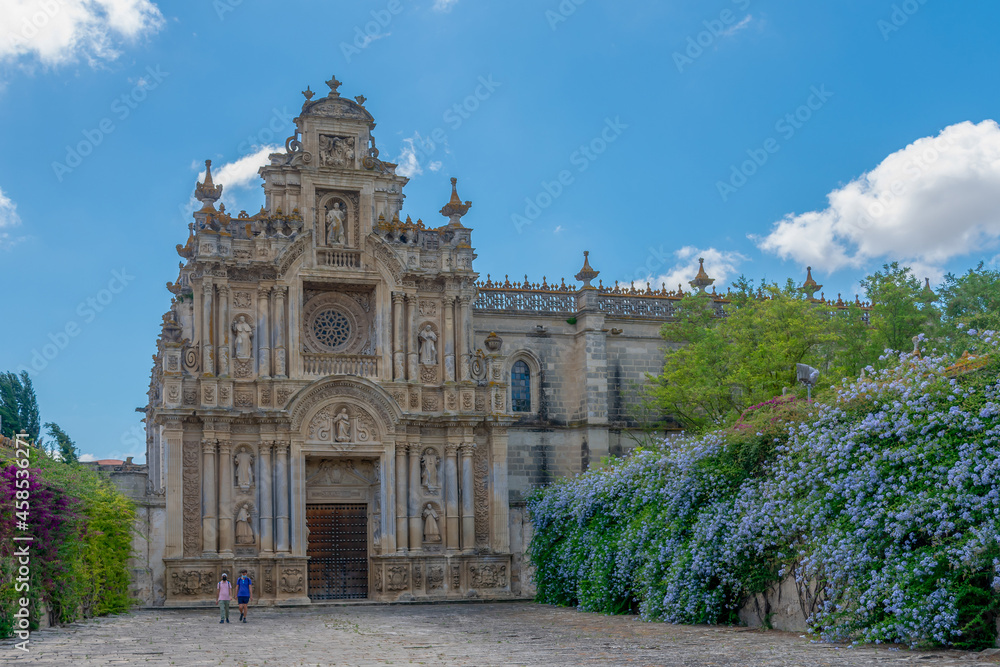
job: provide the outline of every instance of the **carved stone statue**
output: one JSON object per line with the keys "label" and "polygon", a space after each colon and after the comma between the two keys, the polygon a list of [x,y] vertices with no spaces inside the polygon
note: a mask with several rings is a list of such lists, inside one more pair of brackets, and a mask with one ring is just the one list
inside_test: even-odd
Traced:
{"label": "carved stone statue", "polygon": [[237,483],[240,488],[245,491],[249,490],[253,483],[252,454],[244,448],[236,456],[236,465]]}
{"label": "carved stone statue", "polygon": [[246,505],[240,507],[236,522],[235,530],[236,532],[236,544],[243,545],[253,545],[255,541],[253,529],[250,520],[250,515]]}
{"label": "carved stone statue", "polygon": [[438,521],[439,516],[432,504],[428,503],[423,510],[424,526],[424,540],[430,542],[440,542],[441,538],[439,530]]}
{"label": "carved stone statue", "polygon": [[428,323],[419,334],[419,353],[420,363],[426,365],[437,365],[437,353],[436,344],[437,336],[432,328]]}
{"label": "carved stone statue", "polygon": [[346,213],[344,206],[341,202],[335,202],[327,212],[326,216],[327,230],[327,241],[329,245],[340,245],[344,244],[344,231],[346,219]]}
{"label": "carved stone statue", "polygon": [[336,442],[351,442],[350,421],[346,408],[342,408],[340,412],[333,418]]}
{"label": "carved stone statue", "polygon": [[252,345],[253,327],[247,320],[246,316],[241,314],[233,325],[233,330],[235,334],[235,358],[243,360],[252,359]]}
{"label": "carved stone statue", "polygon": [[422,484],[429,490],[435,490],[439,488],[438,479],[438,454],[433,450],[429,450],[422,456]]}

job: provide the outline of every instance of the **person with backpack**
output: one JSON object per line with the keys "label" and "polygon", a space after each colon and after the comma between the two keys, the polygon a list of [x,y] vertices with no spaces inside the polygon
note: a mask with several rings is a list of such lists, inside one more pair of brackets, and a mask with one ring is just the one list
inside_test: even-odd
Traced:
{"label": "person with backpack", "polygon": [[229,608],[231,600],[232,585],[228,580],[226,573],[223,573],[221,580],[217,585],[218,593],[218,601],[220,609],[220,623],[229,623]]}

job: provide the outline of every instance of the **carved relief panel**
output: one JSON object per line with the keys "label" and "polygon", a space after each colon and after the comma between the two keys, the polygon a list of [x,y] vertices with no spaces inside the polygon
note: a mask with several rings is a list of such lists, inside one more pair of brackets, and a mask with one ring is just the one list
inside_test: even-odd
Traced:
{"label": "carved relief panel", "polygon": [[367,413],[353,406],[338,404],[330,404],[318,411],[309,422],[308,431],[308,441],[316,443],[328,443],[333,451],[349,451],[359,444],[369,444],[378,439],[378,433],[373,418]]}

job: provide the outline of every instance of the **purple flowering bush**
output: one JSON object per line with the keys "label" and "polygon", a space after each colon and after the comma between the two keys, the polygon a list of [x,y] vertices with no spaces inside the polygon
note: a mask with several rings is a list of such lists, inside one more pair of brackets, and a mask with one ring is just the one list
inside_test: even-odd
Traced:
{"label": "purple flowering bush", "polygon": [[[18,598],[27,597],[31,602],[33,627],[37,627],[38,614],[43,602],[53,622],[64,623],[83,617],[126,611],[132,603],[128,590],[130,575],[128,560],[132,554],[132,539],[135,511],[133,503],[116,490],[109,480],[80,465],[63,463],[50,457],[42,450],[32,447],[31,458],[27,531],[18,530],[15,510],[16,478],[12,452],[0,447],[0,637],[10,635]],[[26,542],[13,541],[14,535],[30,535],[30,576],[28,591],[16,580],[18,565],[13,550]]]}
{"label": "purple flowering bush", "polygon": [[794,576],[801,589],[819,589],[808,623],[822,640],[983,647],[995,645],[1000,586],[1000,353],[993,332],[971,332],[971,355],[957,364],[947,357],[886,353],[879,371],[869,367],[859,379],[846,381],[812,404],[779,399],[757,407],[734,428],[640,450],[603,468],[535,492],[529,504],[536,531],[530,547],[540,601],[611,613],[635,611],[645,618],[684,623],[734,623],[742,603],[785,577]]}

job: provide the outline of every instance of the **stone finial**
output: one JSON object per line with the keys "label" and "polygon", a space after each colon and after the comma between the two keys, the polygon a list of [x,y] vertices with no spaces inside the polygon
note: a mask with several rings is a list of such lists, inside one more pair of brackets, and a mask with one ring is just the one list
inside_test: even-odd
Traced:
{"label": "stone finial", "polygon": [[211,160],[206,160],[206,174],[204,182],[197,183],[195,197],[203,204],[202,211],[215,211],[214,204],[221,196],[223,189],[222,185],[215,185],[212,179],[211,168]]}
{"label": "stone finial", "polygon": [[359,95],[354,98],[357,103],[361,106],[365,106],[364,105],[367,100],[367,98],[363,95]]}
{"label": "stone finial", "polygon": [[580,271],[575,276],[576,280],[581,281],[583,284],[582,289],[597,289],[591,285],[591,281],[596,278],[600,272],[593,269],[589,263],[589,251],[584,251],[584,264]]}
{"label": "stone finial", "polygon": [[931,287],[929,282],[929,278],[925,277],[925,283],[924,287],[922,291],[923,292],[922,296],[929,301],[933,301],[936,296]]}
{"label": "stone finial", "polygon": [[694,280],[689,281],[689,285],[694,289],[697,289],[699,295],[706,295],[706,288],[714,283],[715,279],[709,277],[704,268],[704,258],[699,258],[699,270]]}
{"label": "stone finial", "polygon": [[340,95],[338,89],[343,83],[337,79],[336,76],[332,76],[331,79],[326,81],[326,83],[329,87],[331,92],[330,91],[329,97],[339,97]]}
{"label": "stone finial", "polygon": [[315,94],[308,85],[306,90],[302,91],[303,96],[305,97],[306,101],[310,101]]}
{"label": "stone finial", "polygon": [[807,277],[800,289],[806,295],[809,300],[814,302],[817,301],[814,296],[815,292],[820,290],[823,286],[817,283],[816,282],[811,275],[811,265],[807,269]]}
{"label": "stone finial", "polygon": [[450,218],[449,227],[464,227],[461,223],[461,219],[468,211],[472,205],[471,201],[462,202],[457,193],[457,178],[451,178],[452,190],[451,200],[439,212],[444,216]]}

